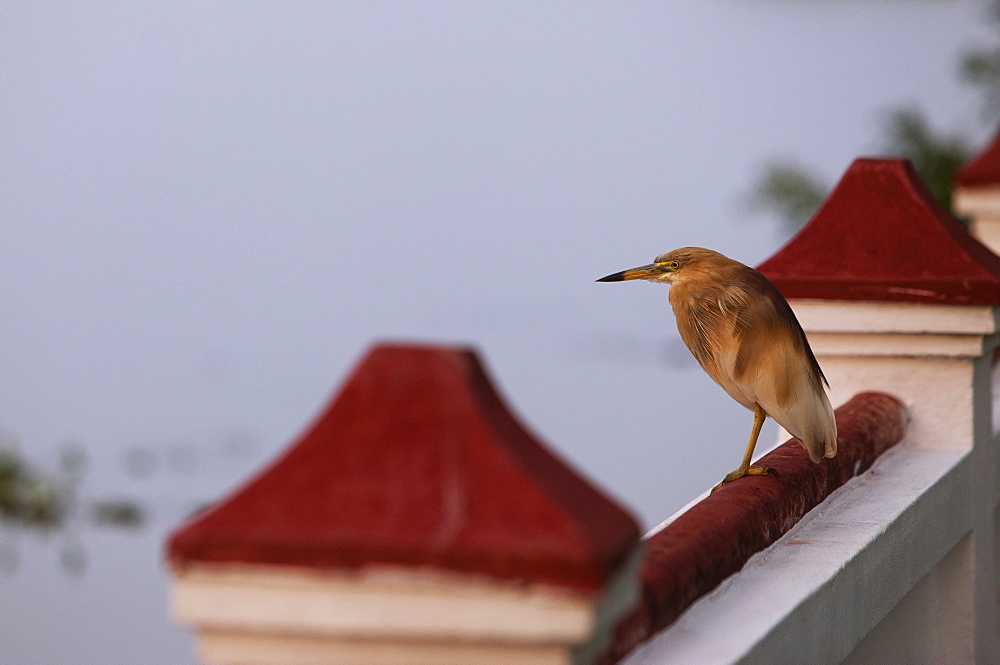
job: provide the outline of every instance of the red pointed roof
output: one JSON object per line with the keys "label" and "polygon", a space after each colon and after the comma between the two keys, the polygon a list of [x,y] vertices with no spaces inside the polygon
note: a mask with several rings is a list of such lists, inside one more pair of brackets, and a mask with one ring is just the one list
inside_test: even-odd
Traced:
{"label": "red pointed roof", "polygon": [[853,163],[811,221],[796,237],[758,268],[788,298],[846,300],[927,302],[968,305],[1000,305],[1000,259],[968,233],[949,213],[936,202],[907,159],[858,159]]}
{"label": "red pointed roof", "polygon": [[958,185],[969,188],[995,186],[1000,186],[1000,133],[999,131],[989,146],[981,153],[966,165],[959,173],[956,179]]}
{"label": "red pointed roof", "polygon": [[633,518],[585,481],[534,439],[507,410],[472,350],[401,345],[376,347],[364,358],[334,401],[298,442],[247,486],[171,535],[168,555],[175,566],[195,562],[235,562],[289,565],[328,569],[357,568],[373,563],[431,567],[596,591],[638,543],[639,529]]}

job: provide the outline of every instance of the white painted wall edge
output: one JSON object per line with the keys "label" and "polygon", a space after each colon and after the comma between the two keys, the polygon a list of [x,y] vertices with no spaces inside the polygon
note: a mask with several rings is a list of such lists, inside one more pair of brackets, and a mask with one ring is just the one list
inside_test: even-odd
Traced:
{"label": "white painted wall edge", "polygon": [[1000,308],[981,306],[947,305],[922,303],[841,301],[790,299],[789,304],[806,332],[883,333],[991,334],[1000,330]]}
{"label": "white painted wall edge", "polygon": [[972,188],[960,187],[956,188],[954,195],[954,207],[957,213],[964,215],[974,216],[994,214],[1000,216],[1000,187],[987,187]]}
{"label": "white painted wall edge", "polygon": [[946,553],[972,528],[971,511],[956,512],[955,506],[970,506],[973,474],[969,449],[917,449],[904,442],[884,454],[869,471],[845,484],[771,547],[751,558],[745,567],[688,609],[677,621],[633,652],[621,663],[629,665],[660,665],[667,663],[733,664],[839,663],[853,648]]}
{"label": "white painted wall edge", "polygon": [[[565,643],[585,642],[594,627],[597,596],[540,586],[531,587],[430,570],[416,571],[388,567],[363,570],[353,574],[318,573],[277,566],[194,565],[175,574],[171,590],[173,617],[180,623],[203,628],[348,636],[356,638],[488,639]],[[632,567],[638,565],[638,557],[633,557]]]}
{"label": "white painted wall edge", "polygon": [[817,357],[830,356],[940,358],[977,358],[987,352],[987,347],[992,348],[993,337],[980,334],[888,333],[850,333],[809,331],[807,334],[810,345]]}
{"label": "white painted wall edge", "polygon": [[256,665],[385,665],[506,665],[571,665],[571,653],[561,645],[535,645],[457,641],[414,640],[410,641],[350,640],[320,636],[279,633],[232,631],[210,629],[199,636],[199,659],[206,665],[230,665],[234,663],[252,663]]}

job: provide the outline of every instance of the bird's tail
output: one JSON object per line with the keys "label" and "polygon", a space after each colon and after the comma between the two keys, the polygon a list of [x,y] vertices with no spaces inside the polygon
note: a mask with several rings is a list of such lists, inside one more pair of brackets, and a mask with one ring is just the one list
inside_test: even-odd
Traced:
{"label": "bird's tail", "polygon": [[837,452],[837,428],[833,409],[825,393],[820,390],[822,409],[817,409],[808,431],[800,441],[814,463],[818,463],[824,458],[834,458]]}
{"label": "bird's tail", "polygon": [[831,458],[835,456],[837,451],[837,429],[832,407],[824,391],[821,388],[814,393],[814,399],[798,400],[791,409],[767,411],[791,436],[799,440],[813,462],[818,464],[824,457]]}

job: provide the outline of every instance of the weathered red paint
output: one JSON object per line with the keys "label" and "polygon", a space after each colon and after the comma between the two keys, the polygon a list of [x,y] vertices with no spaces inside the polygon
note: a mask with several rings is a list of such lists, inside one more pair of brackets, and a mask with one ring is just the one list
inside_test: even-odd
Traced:
{"label": "weathered red paint", "polygon": [[757,268],[788,298],[842,300],[925,302],[962,305],[1000,305],[1000,259],[968,233],[969,232],[935,201],[908,161],[895,159],[856,159],[809,224],[777,253]]}
{"label": "weathered red paint", "polygon": [[956,179],[957,184],[965,188],[988,187],[1000,187],[1000,132],[998,132],[991,143],[986,149],[967,164],[959,173]]}
{"label": "weathered red paint", "polygon": [[645,542],[645,560],[642,570],[642,602],[636,611],[619,625],[613,646],[603,663],[614,663],[636,646],[670,624],[693,602],[719,585],[724,579],[741,569],[751,556],[774,543],[808,512],[851,478],[867,470],[879,455],[902,439],[908,420],[906,409],[897,398],[881,393],[860,393],[836,411],[838,430],[838,454],[815,465],[796,440],[792,439],[762,458],[756,465],[775,468],[778,477],[746,477],[728,484],[691,508]]}
{"label": "weathered red paint", "polygon": [[632,517],[580,477],[527,432],[503,404],[473,350],[399,345],[376,347],[363,360],[328,409],[282,457],[236,493],[174,533],[169,542],[169,558],[175,567],[197,562],[273,564],[323,569],[355,569],[376,563],[446,569],[520,582],[541,583],[588,591],[598,590],[639,542],[639,528]]}

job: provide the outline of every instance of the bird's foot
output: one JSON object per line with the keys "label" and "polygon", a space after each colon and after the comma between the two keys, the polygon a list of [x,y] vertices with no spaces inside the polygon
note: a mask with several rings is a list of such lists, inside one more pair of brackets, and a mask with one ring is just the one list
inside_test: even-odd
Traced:
{"label": "bird's foot", "polygon": [[771,475],[777,478],[778,474],[775,469],[768,467],[753,467],[745,469],[741,468],[730,473],[717,485],[712,490],[712,494],[726,484],[745,476],[762,476]]}

